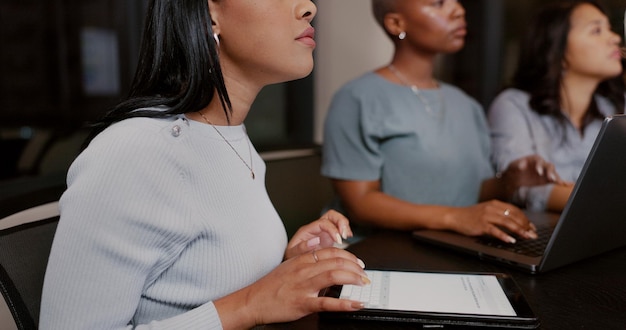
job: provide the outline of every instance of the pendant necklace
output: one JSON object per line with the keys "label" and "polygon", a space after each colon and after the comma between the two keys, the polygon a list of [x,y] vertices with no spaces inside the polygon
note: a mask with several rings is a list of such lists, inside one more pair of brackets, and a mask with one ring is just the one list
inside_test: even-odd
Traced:
{"label": "pendant necklace", "polygon": [[[410,88],[411,90],[416,96],[424,106],[427,113],[432,116],[435,116],[436,114],[427,99],[422,95],[422,91],[415,85],[410,84],[404,77],[395,67],[393,64],[389,64],[388,68],[398,79],[404,85]],[[442,105],[442,113],[445,108],[444,101],[442,93],[441,88],[437,88],[438,96]],[[433,79],[433,82],[437,87],[438,85],[437,81]]]}
{"label": "pendant necklace", "polygon": [[198,111],[196,112],[202,117],[205,122],[215,129],[215,130],[220,136],[228,145],[235,153],[238,157],[250,171],[252,179],[254,180],[255,178],[255,174],[253,168],[253,161],[251,152],[251,148],[249,139],[246,139],[248,144],[248,148],[250,160],[250,164],[248,164],[233,146],[224,136],[217,128],[215,125],[214,125],[206,118],[202,112]]}

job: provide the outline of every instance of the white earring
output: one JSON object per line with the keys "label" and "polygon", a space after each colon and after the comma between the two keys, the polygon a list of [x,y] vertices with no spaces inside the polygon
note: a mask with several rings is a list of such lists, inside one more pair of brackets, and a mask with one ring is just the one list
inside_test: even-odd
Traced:
{"label": "white earring", "polygon": [[219,37],[217,33],[213,33],[213,37],[216,43],[218,50],[220,46],[220,42]]}
{"label": "white earring", "polygon": [[399,40],[404,40],[406,37],[406,32],[402,31],[398,36]]}

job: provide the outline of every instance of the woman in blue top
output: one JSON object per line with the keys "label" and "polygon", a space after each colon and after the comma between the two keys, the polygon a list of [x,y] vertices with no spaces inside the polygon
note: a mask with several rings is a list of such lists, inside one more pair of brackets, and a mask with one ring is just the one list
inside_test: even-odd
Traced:
{"label": "woman in blue top", "polygon": [[511,88],[504,91],[495,99],[489,110],[489,122],[491,126],[495,165],[501,169],[506,168],[513,160],[530,155],[537,155],[554,164],[557,172],[567,184],[550,184],[532,187],[519,187],[513,197],[513,202],[529,209],[561,211],[564,207],[598,133],[604,117],[624,111],[624,89],[621,74],[623,72],[619,47],[621,37],[612,31],[608,18],[600,6],[593,1],[578,1],[551,4],[545,7],[534,19],[523,42],[519,65]]}
{"label": "woman in blue top", "polygon": [[507,242],[516,242],[507,230],[523,238],[535,238],[534,227],[519,209],[496,199],[506,197],[514,186],[550,181],[550,165],[535,158],[520,160],[504,171],[502,179],[496,179],[490,160],[490,145],[488,128],[482,107],[458,88],[438,81],[433,76],[436,56],[442,53],[454,53],[463,47],[466,33],[465,10],[456,0],[433,1],[427,0],[373,0],[374,17],[394,43],[395,51],[391,64],[348,83],[336,93],[326,119],[324,140],[322,173],[331,179],[340,199],[338,207],[347,213],[351,220],[380,227],[408,230],[420,228],[449,229],[469,235],[491,235]]}

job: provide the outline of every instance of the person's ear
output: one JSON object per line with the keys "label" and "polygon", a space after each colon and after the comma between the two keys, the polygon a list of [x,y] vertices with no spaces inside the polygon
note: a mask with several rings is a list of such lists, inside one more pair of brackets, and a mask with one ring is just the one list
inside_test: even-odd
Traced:
{"label": "person's ear", "polygon": [[207,0],[208,2],[209,10],[211,19],[211,23],[212,29],[214,34],[219,35],[220,33],[220,24],[219,24],[221,16],[220,15],[220,8],[219,1],[213,0]]}
{"label": "person's ear", "polygon": [[386,30],[390,34],[394,36],[399,36],[401,33],[406,32],[405,27],[404,21],[402,17],[399,13],[389,13],[385,15],[383,22]]}

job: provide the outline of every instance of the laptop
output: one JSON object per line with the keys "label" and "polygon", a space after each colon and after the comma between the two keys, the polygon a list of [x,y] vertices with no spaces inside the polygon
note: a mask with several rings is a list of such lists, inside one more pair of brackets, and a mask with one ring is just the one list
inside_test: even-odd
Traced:
{"label": "laptop", "polygon": [[[499,262],[533,274],[544,272],[624,246],[626,241],[626,115],[615,115],[606,118],[596,139],[565,207],[561,214],[539,213],[526,212],[530,221],[536,225],[540,236],[538,240],[520,240],[514,245],[483,237],[472,237],[447,231],[429,230],[418,230],[413,232],[413,237],[418,240],[476,255],[483,259]],[[521,244],[536,243],[540,240],[543,233],[546,244],[535,254],[523,250]]]}

